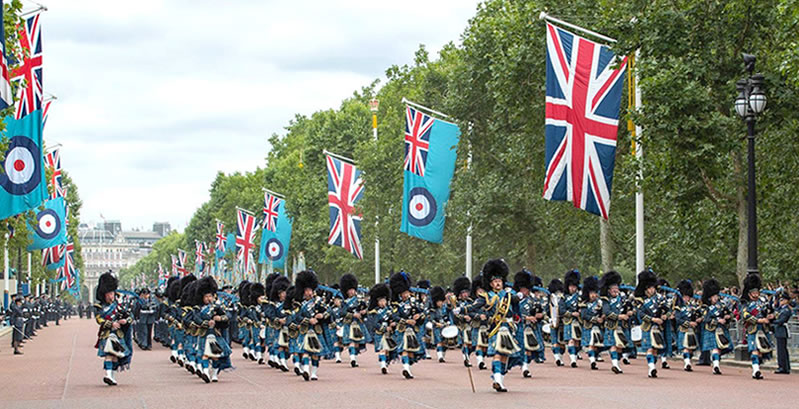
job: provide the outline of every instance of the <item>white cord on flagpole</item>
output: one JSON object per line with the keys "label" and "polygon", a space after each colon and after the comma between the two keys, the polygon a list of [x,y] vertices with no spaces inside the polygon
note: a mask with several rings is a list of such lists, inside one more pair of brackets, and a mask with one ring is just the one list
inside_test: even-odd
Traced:
{"label": "white cord on flagpole", "polygon": [[262,191],[270,194],[274,196],[278,197],[282,199],[285,199],[285,196],[281,194],[277,193],[266,188],[262,188]]}
{"label": "white cord on flagpole", "polygon": [[404,103],[429,112],[440,116],[449,119],[454,119],[450,116],[422,105],[413,102],[404,97],[402,99],[402,103]]}
{"label": "white cord on flagpole", "polygon": [[39,3],[32,1],[30,2],[33,3],[37,5],[36,9],[25,12],[20,12],[20,17],[25,18],[34,15],[43,11],[48,11],[47,7]]}
{"label": "white cord on flagpole", "polygon": [[618,41],[612,38],[584,28],[564,21],[551,16],[546,13],[547,12],[542,11],[539,16],[539,20],[545,20],[568,27],[573,29],[593,36],[597,38],[608,42],[615,43]]}
{"label": "white cord on flagpole", "polygon": [[339,155],[333,153],[325,149],[324,148],[323,153],[326,155],[331,156],[336,158],[350,163],[354,165],[356,163],[353,159]]}
{"label": "white cord on flagpole", "polygon": [[254,216],[254,213],[246,209],[236,206],[235,209],[243,212],[246,213],[251,216]]}

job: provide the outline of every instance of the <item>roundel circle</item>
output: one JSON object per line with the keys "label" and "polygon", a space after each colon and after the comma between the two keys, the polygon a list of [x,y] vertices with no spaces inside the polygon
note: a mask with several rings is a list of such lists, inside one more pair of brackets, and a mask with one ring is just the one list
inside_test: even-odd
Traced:
{"label": "roundel circle", "polygon": [[421,227],[429,224],[435,219],[437,212],[437,207],[435,199],[429,191],[423,187],[416,187],[410,190],[408,206],[408,221],[415,226]]}
{"label": "roundel circle", "polygon": [[266,246],[266,254],[268,259],[273,261],[278,260],[282,257],[284,253],[284,249],[282,244],[277,238],[272,238],[267,241]]}
{"label": "roundel circle", "polygon": [[27,137],[22,135],[13,137],[10,141],[7,153],[4,160],[1,164],[4,171],[0,176],[0,185],[9,193],[13,195],[24,195],[29,193],[38,187],[41,182],[41,151],[34,141]]}
{"label": "roundel circle", "polygon": [[58,235],[61,230],[61,222],[54,210],[50,209],[45,209],[37,214],[37,220],[36,233],[42,238],[48,240],[54,239]]}

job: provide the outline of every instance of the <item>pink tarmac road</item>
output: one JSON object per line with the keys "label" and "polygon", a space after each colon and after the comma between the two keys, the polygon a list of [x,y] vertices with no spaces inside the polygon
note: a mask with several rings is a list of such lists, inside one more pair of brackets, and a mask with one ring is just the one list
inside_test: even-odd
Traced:
{"label": "pink tarmac road", "polygon": [[[0,337],[0,408],[79,408],[83,409],[172,408],[248,408],[370,408],[572,408],[589,407],[621,409],[626,408],[783,408],[796,407],[797,375],[775,375],[767,371],[765,380],[752,380],[749,368],[723,366],[723,376],[712,376],[708,367],[697,367],[695,372],[687,373],[679,369],[661,370],[659,379],[647,379],[645,360],[639,359],[625,367],[622,375],[611,374],[609,362],[600,363],[600,371],[590,371],[586,360],[576,369],[555,367],[551,358],[545,364],[533,365],[531,379],[522,379],[517,368],[505,378],[509,393],[498,394],[492,390],[488,371],[473,370],[477,393],[471,393],[467,371],[456,351],[450,351],[447,364],[425,361],[413,367],[415,380],[402,379],[400,365],[391,365],[389,375],[381,375],[374,353],[361,355],[359,368],[323,361],[319,373],[320,381],[306,382],[299,377],[242,360],[239,347],[234,349],[233,363],[237,370],[221,374],[219,383],[205,384],[197,377],[169,362],[169,352],[157,344],[152,351],[135,351],[131,371],[118,374],[119,386],[109,387],[102,383],[102,364],[94,349],[96,326],[93,320],[71,318],[57,327],[51,324],[25,345],[23,356],[12,356],[8,335]],[[681,362],[673,361],[672,366],[681,368]]]}

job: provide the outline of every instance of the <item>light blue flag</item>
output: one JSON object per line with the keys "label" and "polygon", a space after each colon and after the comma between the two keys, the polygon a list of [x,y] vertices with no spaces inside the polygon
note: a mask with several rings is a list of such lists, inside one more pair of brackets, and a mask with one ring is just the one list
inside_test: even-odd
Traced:
{"label": "light blue flag", "polygon": [[231,252],[235,254],[237,250],[236,245],[236,234],[234,233],[229,233],[226,237],[226,252]]}
{"label": "light blue flag", "polygon": [[4,118],[5,130],[0,133],[0,137],[9,144],[3,159],[0,163],[1,170],[0,175],[0,220],[38,207],[48,195],[45,177],[41,132],[42,110],[37,110],[19,120],[9,117]]}
{"label": "light blue flag", "polygon": [[460,131],[457,125],[427,115],[409,106],[406,109],[406,122],[404,180],[401,231],[411,236],[435,243],[441,243],[443,239],[446,206],[450,191],[450,183],[454,173],[456,158],[456,150],[459,139]]}
{"label": "light blue flag", "polygon": [[275,231],[271,231],[266,228],[262,229],[262,233],[259,258],[259,263],[268,263],[271,261],[273,268],[285,269],[285,264],[289,248],[292,231],[292,222],[285,212],[285,200],[279,204],[277,221],[275,224]]}
{"label": "light blue flag", "polygon": [[57,262],[46,265],[46,269],[49,270],[56,270],[56,269],[64,266],[65,264],[66,256],[64,256]]}
{"label": "light blue flag", "polygon": [[49,248],[57,245],[66,244],[67,240],[65,218],[65,200],[61,197],[49,200],[44,203],[44,209],[37,212],[36,219],[36,225],[30,228],[33,242],[27,248],[28,252],[29,250]]}

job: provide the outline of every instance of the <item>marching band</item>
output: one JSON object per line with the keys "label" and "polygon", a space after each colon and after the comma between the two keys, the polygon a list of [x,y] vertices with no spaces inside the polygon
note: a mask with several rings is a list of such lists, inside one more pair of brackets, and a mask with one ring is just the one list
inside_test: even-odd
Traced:
{"label": "marching band", "polygon": [[[540,278],[523,268],[508,282],[509,268],[502,259],[489,260],[474,281],[459,276],[450,286],[424,288],[423,281],[413,284],[410,274],[401,270],[370,289],[360,287],[354,274],[345,274],[332,286],[321,285],[312,269],[298,273],[293,286],[287,277],[272,273],[261,283],[242,282],[234,292],[230,286],[220,289],[212,276],[197,280],[193,275],[170,279],[154,310],[164,312],[156,321],[166,327],[158,332],[162,342],[171,348],[170,360],[208,383],[217,382],[221,372],[231,368],[231,345],[240,342],[244,360],[285,372],[292,372],[306,381],[319,380],[320,362],[342,363],[342,352],[347,351],[351,368],[358,367],[359,353],[372,343],[382,375],[388,375],[390,365],[399,362],[404,379],[414,379],[412,367],[430,356],[428,350],[435,349],[438,363],[445,363],[447,350],[460,350],[472,380],[472,353],[477,357],[478,371],[489,370],[485,360],[491,360],[490,375],[494,391],[506,392],[505,376],[518,365],[522,379],[533,377],[533,365],[545,363],[545,344],[550,343],[555,365],[563,368],[563,352],[568,354],[571,368],[576,368],[584,353],[592,370],[601,370],[602,353],[610,355],[610,373],[620,375],[639,350],[645,354],[650,378],[658,378],[658,369],[669,369],[667,354],[682,354],[684,372],[693,372],[692,360],[698,351],[708,351],[712,360],[712,374],[721,375],[720,358],[734,349],[729,326],[737,318],[745,336],[754,379],[764,379],[760,364],[772,356],[774,334],[779,340],[791,312],[788,291],[764,292],[759,275],[751,274],[745,279],[741,298],[722,293],[716,279],[705,280],[698,295],[691,280],[681,280],[674,290],[650,269],[640,272],[636,286],[623,285],[621,275],[614,271],[583,278],[578,270],[568,270],[562,281],[554,278],[545,289]],[[117,290],[117,281],[109,272],[101,276],[97,291],[98,355],[104,359],[105,384],[117,385],[116,372],[129,368],[132,355],[132,308],[142,301],[141,295]],[[788,372],[787,363],[780,362],[780,373]]]}

